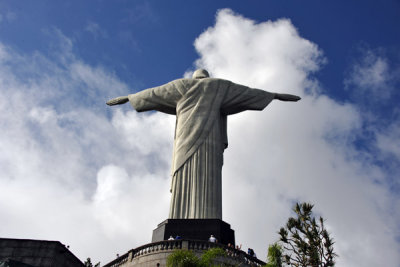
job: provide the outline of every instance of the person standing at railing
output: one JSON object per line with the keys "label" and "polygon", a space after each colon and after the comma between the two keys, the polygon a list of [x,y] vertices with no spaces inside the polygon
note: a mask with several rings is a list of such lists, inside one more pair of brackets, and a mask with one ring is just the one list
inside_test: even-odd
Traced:
{"label": "person standing at railing", "polygon": [[216,243],[217,243],[217,240],[212,234],[209,239],[209,242]]}

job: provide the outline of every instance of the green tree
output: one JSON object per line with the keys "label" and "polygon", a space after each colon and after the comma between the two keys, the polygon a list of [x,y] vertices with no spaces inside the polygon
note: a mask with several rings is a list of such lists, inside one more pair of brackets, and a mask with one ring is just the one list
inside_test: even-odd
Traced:
{"label": "green tree", "polygon": [[277,243],[273,243],[275,244],[270,245],[268,249],[267,264],[264,266],[267,267],[282,267],[282,247]]}
{"label": "green tree", "polygon": [[290,217],[287,222],[286,227],[282,227],[279,232],[281,243],[283,247],[282,261],[290,266],[303,267],[322,267],[335,266],[335,261],[334,260],[337,255],[333,249],[333,240],[324,226],[324,219],[320,216],[318,223],[312,213],[313,205],[308,203],[297,203],[293,210],[296,214],[296,218]]}
{"label": "green tree", "polygon": [[177,250],[170,254],[167,258],[167,267],[207,267],[222,266],[214,264],[215,258],[219,256],[227,256],[226,252],[221,248],[211,248],[202,254],[200,258],[196,256],[194,252],[190,250]]}
{"label": "green tree", "polygon": [[215,258],[222,256],[222,257],[227,256],[227,253],[221,248],[210,248],[212,249],[208,249],[205,253],[202,254],[200,261],[201,266],[207,267],[210,266],[216,266],[218,265],[213,265]]}
{"label": "green tree", "polygon": [[200,262],[199,258],[195,255],[193,251],[187,250],[176,250],[167,257],[167,267],[191,267],[200,266]]}
{"label": "green tree", "polygon": [[87,267],[100,267],[100,262],[99,262],[94,265],[92,263],[90,257],[84,262],[84,266]]}

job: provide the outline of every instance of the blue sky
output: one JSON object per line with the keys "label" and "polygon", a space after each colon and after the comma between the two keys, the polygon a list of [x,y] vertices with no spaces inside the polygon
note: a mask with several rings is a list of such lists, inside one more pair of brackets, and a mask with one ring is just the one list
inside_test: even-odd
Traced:
{"label": "blue sky", "polygon": [[398,107],[400,78],[400,1],[248,1],[132,1],[0,1],[0,134],[0,213],[2,217],[0,236],[7,237],[58,240],[71,246],[71,251],[83,260],[87,257],[105,263],[133,248],[151,241],[151,230],[169,215],[169,172],[172,149],[174,117],[157,113],[138,114],[127,105],[110,108],[103,103],[110,98],[136,92],[187,75],[197,67],[205,67],[214,76],[265,90],[300,95],[303,100],[297,103],[273,103],[262,112],[247,112],[229,117],[228,131],[230,144],[224,155],[223,182],[223,218],[235,229],[237,242],[254,249],[260,259],[265,259],[268,245],[278,238],[276,233],[290,215],[290,210],[295,201],[309,201],[315,204],[315,211],[324,216],[336,242],[339,266],[376,266],[384,262],[389,266],[397,266],[400,261],[400,186],[399,182],[400,150],[400,112]]}

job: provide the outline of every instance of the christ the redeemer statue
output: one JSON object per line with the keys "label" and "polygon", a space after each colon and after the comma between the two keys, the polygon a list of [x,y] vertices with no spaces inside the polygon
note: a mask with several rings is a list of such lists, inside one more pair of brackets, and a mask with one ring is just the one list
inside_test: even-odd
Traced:
{"label": "christ the redeemer statue", "polygon": [[222,219],[222,176],[223,154],[228,145],[227,136],[227,116],[247,110],[262,110],[274,99],[285,101],[297,101],[301,98],[294,95],[273,93],[237,84],[227,80],[211,78],[206,70],[200,69],[194,72],[192,79],[178,79],[161,86],[144,90],[138,93],[112,99],[106,103],[111,106],[128,102],[139,112],[154,110],[170,114],[176,115],[176,123],[172,167],[172,182],[171,189],[172,193],[169,218],[174,219]]}

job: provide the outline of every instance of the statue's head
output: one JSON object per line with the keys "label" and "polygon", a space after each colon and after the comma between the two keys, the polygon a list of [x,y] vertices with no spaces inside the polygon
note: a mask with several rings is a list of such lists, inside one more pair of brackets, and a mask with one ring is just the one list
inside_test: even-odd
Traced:
{"label": "statue's head", "polygon": [[209,74],[207,70],[203,69],[199,69],[197,70],[193,73],[192,79],[193,77],[193,79],[197,79],[208,78],[209,76]]}

